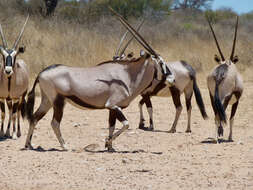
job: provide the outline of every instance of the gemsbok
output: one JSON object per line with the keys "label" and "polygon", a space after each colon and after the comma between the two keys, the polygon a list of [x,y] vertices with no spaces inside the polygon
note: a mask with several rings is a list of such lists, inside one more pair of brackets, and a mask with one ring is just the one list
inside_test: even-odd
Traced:
{"label": "gemsbok", "polygon": [[[174,81],[174,76],[162,61],[160,57],[134,29],[127,22],[123,17],[118,17],[122,23],[134,36],[138,41],[150,53],[146,53],[137,59],[133,59],[130,61],[112,61],[104,62],[93,67],[85,68],[72,67],[61,65],[55,65],[48,67],[41,72],[40,72],[35,81],[32,89],[28,95],[27,109],[28,111],[27,116],[30,124],[25,145],[26,148],[32,148],[31,141],[34,129],[39,120],[46,114],[51,107],[53,107],[53,117],[51,125],[60,144],[63,149],[67,149],[60,130],[60,124],[63,114],[65,102],[67,102],[84,109],[109,109],[109,135],[106,139],[105,146],[109,151],[113,151],[112,142],[114,140],[123,132],[129,128],[129,124],[127,118],[122,114],[122,109],[127,107],[133,99],[143,92],[152,82],[156,70],[159,75],[166,75],[166,82],[167,82],[173,85]],[[41,93],[41,103],[35,114],[33,112],[35,97],[35,88],[37,84],[39,84]],[[121,129],[114,133],[116,119],[120,121],[123,125]]]}
{"label": "gemsbok", "polygon": [[226,60],[222,52],[213,29],[210,21],[207,17],[207,19],[217,47],[221,57],[215,55],[215,60],[218,64],[208,76],[207,79],[207,83],[209,91],[212,107],[215,115],[215,119],[216,129],[215,129],[217,144],[219,141],[219,137],[223,135],[223,126],[226,121],[226,115],[225,111],[229,103],[232,105],[230,120],[230,129],[228,139],[230,141],[232,141],[232,129],[235,115],[239,101],[243,91],[243,82],[242,78],[237,69],[235,64],[239,61],[238,56],[234,56],[237,35],[238,23],[238,18],[237,16],[234,38],[233,42],[232,51],[229,59]]}
{"label": "gemsbok", "polygon": [[[11,119],[13,123],[13,129],[12,138],[15,139],[21,136],[20,121],[20,115],[25,116],[25,97],[28,89],[29,75],[27,67],[25,63],[22,59],[17,59],[17,57],[20,53],[24,53],[25,47],[22,46],[18,47],[18,45],[23,35],[24,30],[27,22],[30,16],[28,15],[22,29],[13,46],[10,50],[8,47],[7,42],[4,36],[3,31],[0,24],[0,33],[3,45],[4,46],[0,46],[0,51],[2,55],[3,59],[3,64],[0,65],[0,108],[2,112],[1,115],[2,122],[1,125],[0,137],[4,137],[4,131],[5,109],[5,99],[9,110],[9,120],[7,128],[5,135],[7,137],[11,137],[10,133]],[[18,128],[16,133],[16,117],[17,121]]]}
{"label": "gemsbok", "polygon": [[[173,86],[164,84],[165,78],[157,78],[153,80],[149,88],[142,92],[141,94],[143,98],[139,101],[140,117],[139,128],[144,130],[148,130],[150,131],[154,130],[152,104],[150,98],[153,96],[168,97],[172,96],[173,101],[176,108],[176,113],[174,121],[172,127],[172,128],[168,131],[172,133],[176,132],[176,126],[180,115],[182,110],[182,106],[180,96],[183,92],[185,95],[186,106],[187,108],[188,122],[186,132],[191,132],[191,110],[192,108],[191,103],[191,99],[194,92],[197,103],[203,118],[206,119],[208,118],[202,98],[201,93],[198,87],[196,79],[196,73],[192,66],[184,61],[177,61],[173,62],[167,62],[166,64],[167,66],[175,76],[175,83]],[[127,56],[122,56],[127,47],[131,43],[132,37],[122,49],[120,54],[117,54],[119,50],[126,33],[121,38],[116,55],[114,57],[122,59],[128,59],[133,57],[132,53]],[[150,123],[149,127],[144,127],[144,118],[143,111],[142,107],[145,102],[148,111],[149,117],[149,123]],[[139,29],[142,23],[138,26],[138,30]]]}

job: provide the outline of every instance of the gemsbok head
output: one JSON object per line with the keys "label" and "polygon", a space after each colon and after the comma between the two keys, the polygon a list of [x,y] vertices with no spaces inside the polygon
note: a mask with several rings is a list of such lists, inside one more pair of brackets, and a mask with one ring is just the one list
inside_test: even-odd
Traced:
{"label": "gemsbok head", "polygon": [[208,76],[207,79],[207,83],[213,110],[215,115],[216,131],[215,129],[217,143],[219,141],[219,137],[223,135],[223,126],[227,120],[225,111],[229,103],[232,105],[230,120],[230,130],[228,138],[229,141],[232,141],[232,129],[235,115],[239,101],[243,91],[243,81],[241,76],[236,67],[236,63],[239,61],[238,56],[235,56],[235,50],[237,34],[238,24],[238,16],[236,20],[235,30],[231,54],[229,58],[225,59],[220,47],[214,31],[210,21],[211,20],[207,18],[208,23],[215,41],[217,47],[219,52],[220,56],[215,55],[215,60],[218,64]]}
{"label": "gemsbok head", "polygon": [[[5,109],[5,99],[9,110],[9,119],[8,126],[7,130],[5,134],[6,137],[10,137],[10,131],[11,119],[13,122],[13,133],[12,138],[15,139],[21,136],[20,123],[20,115],[25,116],[25,97],[28,87],[29,76],[27,67],[22,59],[17,59],[17,57],[20,53],[24,53],[25,49],[23,46],[18,46],[21,39],[23,35],[25,27],[29,18],[29,14],[13,46],[9,49],[6,39],[5,39],[1,25],[0,26],[0,34],[2,41],[2,46],[0,46],[0,52],[2,56],[3,60],[2,64],[0,66],[0,105],[2,121],[0,135],[0,137],[4,136],[4,131]],[[18,132],[16,132],[15,122],[17,117],[18,128]]]}

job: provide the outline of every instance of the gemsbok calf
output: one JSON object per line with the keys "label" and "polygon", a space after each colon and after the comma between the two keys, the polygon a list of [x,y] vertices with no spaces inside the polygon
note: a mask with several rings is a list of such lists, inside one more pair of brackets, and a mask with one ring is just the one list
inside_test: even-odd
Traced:
{"label": "gemsbok calf", "polygon": [[[65,102],[68,102],[80,108],[87,109],[109,109],[109,137],[106,139],[105,146],[109,151],[113,151],[112,142],[114,140],[123,132],[128,129],[129,125],[128,121],[122,112],[122,109],[127,107],[133,99],[143,92],[152,82],[156,69],[159,75],[165,75],[167,82],[173,85],[174,81],[174,76],[166,66],[160,59],[160,57],[134,29],[121,17],[118,17],[122,23],[144,47],[149,53],[146,53],[137,59],[133,59],[130,61],[112,61],[104,62],[94,67],[86,68],[71,67],[62,65],[54,65],[47,68],[38,75],[31,91],[28,95],[27,109],[28,111],[27,116],[30,124],[25,145],[26,148],[32,148],[31,141],[34,129],[37,123],[48,111],[53,106],[53,117],[51,125],[58,140],[62,148],[66,150],[66,146],[61,134],[60,127],[60,123],[62,118]],[[35,97],[35,88],[37,84],[39,84],[41,93],[41,103],[35,114],[33,112]],[[116,119],[120,121],[124,126],[118,131],[114,133]]]}
{"label": "gemsbok calf", "polygon": [[[180,98],[180,94],[184,93],[185,97],[186,105],[187,109],[188,121],[186,132],[191,132],[191,110],[192,108],[191,103],[191,99],[194,91],[196,100],[202,116],[205,119],[209,118],[206,113],[200,90],[199,90],[196,79],[196,73],[192,66],[184,61],[176,61],[174,62],[167,62],[166,64],[167,66],[175,76],[175,83],[173,86],[164,84],[165,78],[155,78],[149,88],[142,92],[141,94],[143,98],[139,101],[140,117],[139,128],[144,130],[148,130],[150,131],[154,130],[153,117],[153,112],[151,100],[150,100],[152,96],[168,97],[172,96],[173,101],[176,108],[176,113],[174,121],[172,127],[168,132],[172,133],[176,132],[176,126],[180,115],[182,110],[182,106]],[[125,37],[126,33],[122,37],[119,44],[115,57],[122,60],[125,59],[131,59],[133,55],[131,54],[126,56],[122,56],[127,47],[131,43],[132,38],[128,41],[119,54],[119,50],[121,47],[122,42]],[[150,124],[148,128],[144,126],[144,121],[143,111],[142,107],[145,102],[148,111],[149,117],[149,122]],[[139,29],[143,22],[141,22],[137,29]]]}
{"label": "gemsbok calf", "polygon": [[237,69],[235,64],[239,61],[238,57],[234,55],[237,35],[238,23],[238,18],[237,16],[234,38],[233,42],[232,51],[229,59],[226,60],[222,53],[220,47],[213,29],[209,19],[207,18],[208,22],[214,38],[217,47],[221,57],[215,55],[215,60],[218,64],[208,76],[207,79],[207,83],[209,91],[212,106],[215,116],[215,121],[216,127],[215,131],[216,135],[217,143],[219,142],[219,137],[223,135],[223,124],[226,123],[226,115],[225,111],[229,103],[232,105],[230,120],[230,130],[228,138],[229,141],[232,141],[232,129],[235,115],[239,101],[243,91],[243,82],[242,78]]}
{"label": "gemsbok calf", "polygon": [[[6,39],[5,39],[1,25],[0,26],[0,33],[3,44],[3,46],[0,46],[0,51],[2,55],[3,59],[3,64],[0,65],[0,108],[2,112],[1,115],[2,121],[1,126],[0,137],[4,137],[4,131],[5,109],[5,99],[9,110],[9,120],[7,129],[5,135],[7,137],[11,137],[10,132],[11,119],[13,123],[13,129],[12,138],[15,139],[21,136],[20,121],[20,115],[25,116],[25,98],[28,88],[29,75],[27,67],[25,63],[22,59],[17,59],[17,57],[20,53],[24,53],[25,49],[24,47],[17,47],[21,39],[27,22],[30,16],[28,15],[21,31],[12,48],[10,50],[8,47]],[[18,129],[16,133],[16,119],[17,118]]]}

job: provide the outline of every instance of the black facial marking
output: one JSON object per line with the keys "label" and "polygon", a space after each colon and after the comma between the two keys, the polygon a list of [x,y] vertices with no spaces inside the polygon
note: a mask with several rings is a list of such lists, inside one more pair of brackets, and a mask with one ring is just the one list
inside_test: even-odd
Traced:
{"label": "black facial marking", "polygon": [[12,58],[9,54],[6,58],[6,62],[5,65],[8,66],[12,66],[13,61],[12,63]]}
{"label": "black facial marking", "polygon": [[82,107],[92,109],[102,109],[105,107],[97,107],[89,104],[83,101],[77,97],[73,95],[71,96],[66,96],[67,99],[69,99],[76,104]]}

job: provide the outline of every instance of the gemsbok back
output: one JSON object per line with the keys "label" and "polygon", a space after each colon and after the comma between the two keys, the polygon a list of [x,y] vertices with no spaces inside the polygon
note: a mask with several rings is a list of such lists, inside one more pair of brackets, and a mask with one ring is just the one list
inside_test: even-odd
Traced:
{"label": "gemsbok back", "polygon": [[[169,70],[163,62],[159,61],[160,57],[134,29],[120,16],[118,18],[122,23],[135,37],[144,47],[149,53],[146,53],[137,59],[133,59],[130,61],[112,61],[104,62],[94,67],[86,68],[71,67],[62,65],[53,65],[43,70],[37,77],[31,91],[28,95],[27,110],[28,119],[30,124],[25,145],[26,148],[32,148],[31,141],[34,129],[38,121],[47,113],[49,109],[53,107],[53,117],[51,125],[58,140],[62,148],[66,150],[66,145],[62,137],[60,129],[60,124],[63,114],[65,102],[67,102],[84,109],[109,109],[109,137],[106,139],[105,146],[109,151],[113,151],[112,142],[114,140],[123,132],[128,129],[129,125],[128,121],[122,112],[122,109],[127,107],[135,97],[136,97],[150,85],[156,70],[162,75],[166,75],[166,82],[173,84],[174,82],[174,76]],[[33,112],[35,97],[35,88],[37,84],[39,84],[41,93],[41,103],[35,114]],[[121,129],[114,133],[116,119],[120,121],[123,125]]]}
{"label": "gemsbok back", "polygon": [[211,102],[215,117],[216,130],[215,130],[217,142],[219,142],[219,137],[223,135],[223,124],[226,123],[226,115],[225,111],[229,103],[232,105],[230,120],[230,130],[228,138],[229,141],[232,141],[232,129],[235,115],[239,101],[243,91],[243,82],[242,78],[237,69],[235,64],[239,61],[238,56],[234,56],[237,35],[238,23],[238,18],[237,16],[234,38],[233,42],[232,51],[229,59],[226,60],[221,50],[215,34],[209,19],[207,18],[208,22],[214,38],[217,47],[221,57],[215,55],[215,60],[218,64],[208,76],[207,79],[207,83],[209,91]]}
{"label": "gemsbok back", "polygon": [[[182,110],[182,106],[180,98],[180,94],[184,93],[185,97],[186,105],[187,109],[188,121],[186,132],[191,132],[191,110],[192,108],[191,103],[191,99],[194,91],[196,101],[199,108],[202,116],[204,119],[208,119],[203,101],[202,96],[197,84],[196,73],[192,66],[187,63],[188,62],[182,61],[177,61],[173,62],[167,62],[166,64],[167,66],[175,76],[175,82],[173,86],[165,82],[165,78],[163,77],[159,78],[157,77],[153,79],[151,86],[141,93],[143,98],[139,101],[140,117],[139,128],[144,130],[148,130],[150,131],[154,130],[153,117],[153,112],[151,100],[151,96],[168,97],[172,96],[173,101],[176,108],[176,113],[174,121],[172,126],[169,132],[172,133],[176,132],[176,126],[180,115]],[[131,54],[124,56],[124,52],[130,43],[132,39],[132,37],[122,49],[120,53],[119,52],[122,42],[126,35],[126,32],[122,37],[119,44],[115,57],[122,60],[131,59],[133,55]],[[144,118],[143,111],[142,107],[145,102],[147,108],[149,116],[149,127],[144,127]],[[137,28],[137,31],[143,23],[142,21]]]}
{"label": "gemsbok back", "polygon": [[[10,50],[8,47],[6,39],[5,39],[1,25],[0,26],[0,33],[3,44],[3,46],[0,46],[0,51],[2,55],[3,59],[3,64],[0,65],[0,108],[2,112],[1,115],[2,122],[1,125],[0,137],[4,137],[4,131],[5,109],[5,99],[9,110],[9,120],[7,129],[5,135],[6,137],[10,137],[10,131],[11,119],[13,123],[13,131],[12,138],[15,139],[21,136],[20,121],[20,115],[25,116],[25,98],[28,88],[29,75],[27,67],[25,63],[22,59],[17,59],[17,57],[20,53],[24,53],[25,49],[24,47],[17,47],[21,39],[27,22],[30,15],[28,15],[21,31],[12,48]],[[18,130],[16,133],[16,126],[15,128],[16,121],[17,117]]]}

